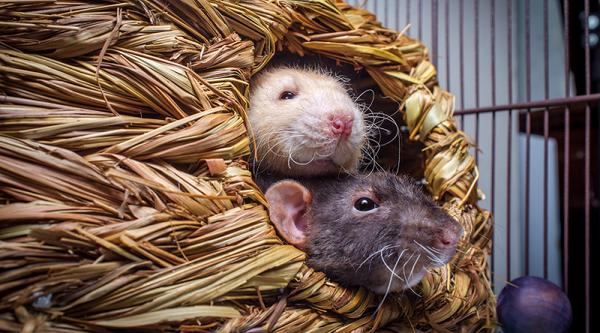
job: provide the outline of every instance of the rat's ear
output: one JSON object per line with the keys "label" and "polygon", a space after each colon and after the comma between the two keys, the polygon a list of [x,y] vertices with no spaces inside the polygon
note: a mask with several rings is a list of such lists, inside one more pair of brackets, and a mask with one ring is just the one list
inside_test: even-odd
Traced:
{"label": "rat's ear", "polygon": [[305,214],[309,207],[312,201],[312,196],[309,190],[297,182],[289,180],[284,180],[276,183],[269,187],[265,195],[269,205],[269,215],[272,222],[281,236],[289,243],[297,247],[304,251],[307,236],[308,227],[312,221],[309,214]]}

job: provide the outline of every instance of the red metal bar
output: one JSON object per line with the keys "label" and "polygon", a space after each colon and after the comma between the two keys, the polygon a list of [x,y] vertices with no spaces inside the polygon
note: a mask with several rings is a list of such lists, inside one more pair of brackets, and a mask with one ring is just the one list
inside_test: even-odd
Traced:
{"label": "red metal bar", "polygon": [[[495,64],[496,66],[495,57],[495,0],[491,0],[491,13],[490,21],[491,37],[490,35],[491,43],[491,91],[492,105],[496,105],[496,93]],[[495,162],[496,146],[495,142],[496,136],[496,112],[492,112],[492,139],[491,143],[492,147],[491,162],[491,190],[490,197],[491,197],[490,208],[493,215],[495,211]],[[492,246],[491,263],[492,271],[494,271],[495,255],[494,245]],[[495,228],[492,229],[492,240],[495,240],[494,233],[495,235]],[[491,275],[492,283],[494,285],[494,274]]]}
{"label": "red metal bar", "polygon": [[544,147],[543,170],[543,222],[544,220],[543,229],[543,251],[544,255],[543,260],[543,272],[544,278],[548,278],[548,151],[549,129],[549,116],[548,109],[544,109]]}
{"label": "red metal bar", "polygon": [[530,208],[529,210],[530,202],[530,149],[531,127],[531,109],[527,109],[526,114],[526,123],[525,127],[526,132],[525,163],[525,175],[524,179],[525,185],[525,203],[524,201],[525,219],[524,245],[525,251],[525,275],[529,275],[529,233],[530,221],[529,216]]}
{"label": "red metal bar", "polygon": [[[524,205],[525,215],[525,234],[524,238],[525,256],[525,275],[529,275],[529,250],[530,208],[530,163],[531,131],[531,109],[526,109],[526,136],[525,159],[525,175],[524,179],[525,185],[525,201]],[[525,29],[526,65],[526,95],[527,101],[531,101],[531,49],[530,45],[531,41],[530,22],[530,0],[525,0]]]}
{"label": "red metal bar", "polygon": [[[544,255],[543,260],[543,270],[544,278],[548,278],[548,151],[549,129],[549,115],[548,108],[544,108],[544,144],[543,175],[543,222],[544,220],[543,229],[543,251]],[[549,53],[548,44],[549,39],[548,34],[549,27],[548,23],[548,0],[544,0],[544,77],[545,85],[544,93],[545,99],[549,99]]]}
{"label": "red metal bar", "polygon": [[[479,51],[479,10],[478,1],[476,0],[474,2],[474,7],[475,27],[474,31],[475,45],[475,107],[479,107]],[[475,117],[476,124],[475,125],[475,139],[477,144],[479,144],[479,114],[476,112]],[[475,157],[476,163],[478,163],[479,149],[474,149],[475,153]]]}
{"label": "red metal bar", "polygon": [[431,21],[432,25],[431,27],[432,39],[431,43],[432,47],[432,55],[431,57],[433,65],[438,69],[438,56],[439,58],[438,49],[438,0],[432,0],[432,8]]}
{"label": "red metal bar", "polygon": [[569,188],[570,162],[569,164],[570,152],[570,110],[569,106],[566,106],[564,114],[564,129],[565,133],[564,146],[564,166],[563,181],[564,185],[563,190],[563,261],[563,278],[564,290],[568,295],[569,289],[569,215],[569,207],[570,203]]}
{"label": "red metal bar", "polygon": [[[461,104],[461,108],[464,108],[465,102],[464,95],[464,86],[465,88],[464,79],[464,26],[463,22],[464,14],[464,0],[460,0],[459,5],[460,9],[459,24],[459,36],[460,70],[460,88]],[[461,130],[464,130],[464,117],[460,117],[461,126]]]}
{"label": "red metal bar", "polygon": [[445,51],[446,65],[446,89],[451,92],[450,85],[450,54],[449,31],[449,4],[450,0],[446,0],[445,5],[445,19],[445,45],[446,53]]}
{"label": "red metal bar", "polygon": [[[566,98],[560,98],[529,102],[499,105],[463,110],[459,110],[455,111],[454,115],[464,115],[477,113],[481,113],[514,109],[514,110],[525,109],[531,109],[569,105],[587,103],[595,102],[600,100],[600,93],[593,94],[574,96]],[[509,96],[513,95],[509,90]],[[552,112],[552,109],[548,110]]]}
{"label": "red metal bar", "polygon": [[[570,201],[569,190],[569,179],[570,165],[569,161],[570,155],[570,109],[568,103],[565,108],[564,117],[564,131],[565,133],[564,146],[563,195],[563,281],[564,289],[568,296],[569,288],[569,205]],[[569,53],[570,49],[569,40],[569,0],[563,0],[564,31],[565,61],[565,98],[568,98],[570,94],[570,57]]]}
{"label": "red metal bar", "polygon": [[543,11],[544,19],[544,98],[547,100],[549,97],[549,38],[549,15],[548,0],[544,0],[544,7]]}
{"label": "red metal bar", "polygon": [[[587,103],[585,113],[585,149],[584,160],[585,166],[584,170],[585,202],[585,284],[585,321],[586,333],[590,333],[590,324],[591,320],[590,313],[590,277],[591,273],[590,268],[590,184],[590,133],[591,113],[589,103]],[[590,51],[589,38],[589,17],[590,11],[589,0],[585,0],[584,5],[585,16],[584,25],[585,65],[585,93],[590,95],[591,91]]]}
{"label": "red metal bar", "polygon": [[585,113],[585,162],[584,160],[585,166],[584,172],[585,190],[585,319],[586,332],[590,333],[590,324],[591,320],[590,313],[590,277],[591,273],[590,268],[590,139],[590,127],[591,117],[589,104],[587,103]]}
{"label": "red metal bar", "polygon": [[[506,265],[507,273],[507,281],[511,281],[511,267],[510,263],[511,251],[511,176],[512,138],[512,110],[509,106],[508,111],[508,133],[507,137],[508,143],[507,152],[507,190],[506,194],[507,206],[507,214],[506,229],[507,235],[506,239],[507,267]],[[508,0],[508,16],[507,14],[508,26],[508,99],[509,104],[512,103],[512,56],[512,0]]]}

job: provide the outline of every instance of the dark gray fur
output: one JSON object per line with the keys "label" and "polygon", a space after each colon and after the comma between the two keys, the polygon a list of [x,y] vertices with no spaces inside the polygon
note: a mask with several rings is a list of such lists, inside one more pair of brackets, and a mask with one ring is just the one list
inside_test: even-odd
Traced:
{"label": "dark gray fur", "polygon": [[[305,213],[311,215],[313,223],[308,231],[306,250],[308,256],[307,263],[310,267],[324,272],[335,280],[346,285],[361,285],[369,288],[374,285],[386,285],[390,278],[390,272],[384,265],[379,254],[363,263],[364,260],[387,245],[399,247],[386,250],[382,253],[388,265],[392,267],[404,249],[406,254],[398,262],[399,267],[405,264],[410,253],[414,253],[413,260],[421,253],[421,259],[418,264],[428,268],[440,265],[428,259],[428,254],[415,241],[427,246],[435,246],[440,234],[445,230],[458,238],[462,233],[462,227],[433,201],[412,178],[384,172],[355,176],[341,176],[337,179],[323,178],[297,180],[312,192],[313,197],[311,209]],[[370,189],[380,201],[379,209],[371,215],[359,216],[352,211],[354,203],[353,198],[356,192]],[[273,183],[284,178],[271,175],[258,180],[264,191]],[[439,254],[441,261],[447,262],[454,253],[454,248]],[[408,266],[414,265],[411,260]]]}

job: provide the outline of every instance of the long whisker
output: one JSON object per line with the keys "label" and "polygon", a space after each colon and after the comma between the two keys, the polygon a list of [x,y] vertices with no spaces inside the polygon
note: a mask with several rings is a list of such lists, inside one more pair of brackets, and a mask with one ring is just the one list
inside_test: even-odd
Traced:
{"label": "long whisker", "polygon": [[414,253],[412,253],[410,257],[407,259],[402,268],[403,273],[404,277],[404,281],[408,282],[408,278],[407,278],[405,269],[407,264],[408,264],[414,255]]}
{"label": "long whisker", "polygon": [[420,247],[429,255],[435,258],[438,263],[444,264],[444,262],[433,252],[427,247],[418,242],[419,241],[414,240],[415,243]]}
{"label": "long whisker", "polygon": [[371,102],[368,106],[366,105],[363,106],[369,110],[374,101],[375,97],[375,93],[373,89],[367,89],[358,95],[354,100],[354,102],[357,102],[364,94],[368,92],[372,94],[371,101]]}
{"label": "long whisker", "polygon": [[[415,260],[414,264],[413,265],[410,273],[409,274],[409,279],[411,279],[414,271],[414,269],[417,263],[420,258],[421,254],[419,254]],[[417,293],[410,287],[409,288],[413,293],[419,297],[421,297],[421,295]]]}
{"label": "long whisker", "polygon": [[[406,281],[406,287],[416,295],[416,296],[421,297],[421,295],[415,291],[412,287],[408,285],[408,281],[412,278],[413,273],[417,264],[417,263],[421,257],[420,253],[415,260],[415,262],[412,267],[409,274],[408,273],[408,278],[409,280]],[[406,275],[406,272],[405,273]]]}
{"label": "long whisker", "polygon": [[[412,253],[408,260],[405,262],[402,269],[404,277],[405,285],[409,290],[410,290],[416,295],[420,297],[420,295],[414,291],[408,282],[411,275],[409,273],[409,277],[406,277],[406,271],[405,269],[407,265],[410,261],[414,255],[416,253]],[[416,264],[416,261],[415,262]]]}
{"label": "long whisker", "polygon": [[356,269],[356,271],[362,267],[365,263],[375,256],[380,252],[386,249],[390,245],[386,245],[381,249],[379,250],[374,252],[371,254],[364,260],[360,263]]}
{"label": "long whisker", "polygon": [[389,244],[387,245],[386,245],[381,249],[372,253],[364,260],[359,265],[356,270],[360,269],[367,261],[375,256],[379,253],[387,249],[390,249],[399,247],[401,246],[390,246]]}
{"label": "long whisker", "polygon": [[[398,142],[398,156],[395,168],[397,173],[400,169],[400,164],[402,159],[401,152],[402,137],[400,127],[392,116],[384,113],[378,113],[371,112],[365,114],[365,121],[371,123],[367,126],[368,130],[368,138],[375,136],[376,132],[380,137],[382,131],[386,131],[386,135],[395,134],[385,142],[377,142],[376,144],[377,148],[374,149],[374,154],[372,155],[377,155],[377,153],[381,147],[389,144],[397,140]],[[394,131],[392,132],[383,127],[383,123],[387,121],[393,125]]]}
{"label": "long whisker", "polygon": [[429,249],[435,253],[442,254],[443,254],[442,251],[434,247],[430,246],[425,246]]}
{"label": "long whisker", "polygon": [[[392,268],[390,268],[386,261],[383,258],[383,252],[381,252],[381,259],[384,265],[395,277],[399,278],[399,279],[404,281],[404,279],[397,274]],[[399,257],[400,259],[403,255],[407,250],[408,249],[405,249],[400,253]]]}
{"label": "long whisker", "polygon": [[[393,279],[393,278],[395,274],[394,272],[400,260],[401,256],[400,254],[397,259],[391,272],[386,291],[382,299],[379,304],[374,313],[375,314],[379,311],[382,305],[383,305],[386,298],[389,293]],[[382,256],[382,260],[383,260],[385,264],[385,261]]]}
{"label": "long whisker", "polygon": [[434,253],[424,246],[417,241],[415,239],[414,242],[424,250],[428,254],[432,257],[433,257],[435,262],[441,265],[445,265],[445,262]]}

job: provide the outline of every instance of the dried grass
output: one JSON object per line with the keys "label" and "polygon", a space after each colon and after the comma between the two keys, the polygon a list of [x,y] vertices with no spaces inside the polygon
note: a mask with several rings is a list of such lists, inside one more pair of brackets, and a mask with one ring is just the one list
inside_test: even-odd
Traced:
{"label": "dried grass", "polygon": [[[174,2],[158,1],[25,0],[0,3],[0,219],[0,326],[11,332],[103,332],[119,328],[139,331],[238,332],[261,328],[273,332],[367,332],[395,321],[387,331],[403,332],[408,327],[429,331],[491,331],[495,320],[486,259],[490,249],[491,217],[476,206],[477,169],[464,133],[458,131],[452,119],[454,97],[436,87],[436,70],[427,59],[427,47],[401,33],[383,28],[372,14],[340,2],[321,0],[226,0]],[[378,298],[364,289],[347,289],[304,265],[304,253],[281,242],[268,221],[264,198],[254,183],[243,159],[251,153],[245,127],[249,77],[267,64],[276,51],[285,49],[301,54],[315,52],[366,70],[386,95],[402,104],[411,139],[423,141],[427,163],[425,173],[431,193],[467,230],[454,262],[430,273],[418,288],[422,297],[414,301],[402,295],[391,296],[373,317]]]}

